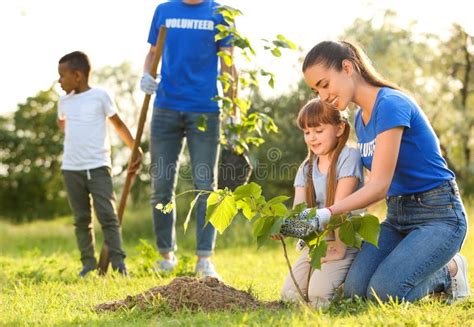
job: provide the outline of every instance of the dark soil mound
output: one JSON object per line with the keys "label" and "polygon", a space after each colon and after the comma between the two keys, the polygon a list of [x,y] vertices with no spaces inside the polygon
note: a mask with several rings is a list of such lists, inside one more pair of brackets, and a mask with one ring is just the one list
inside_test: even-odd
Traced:
{"label": "dark soil mound", "polygon": [[136,307],[143,309],[149,308],[164,303],[172,310],[177,310],[185,308],[194,311],[201,310],[206,312],[220,310],[251,310],[261,308],[265,308],[276,309],[280,307],[279,302],[269,302],[265,303],[257,300],[248,292],[241,291],[226,285],[215,278],[208,277],[200,279],[189,277],[177,277],[169,285],[155,287],[135,296],[128,296],[123,300],[107,302],[94,307],[96,311],[115,311],[121,309],[129,309]]}

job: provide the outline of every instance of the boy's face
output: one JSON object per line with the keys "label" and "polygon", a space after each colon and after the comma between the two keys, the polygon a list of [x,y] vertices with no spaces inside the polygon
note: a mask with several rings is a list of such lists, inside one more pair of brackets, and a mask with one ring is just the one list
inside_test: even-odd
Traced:
{"label": "boy's face", "polygon": [[77,89],[80,85],[80,84],[82,77],[80,72],[71,70],[67,62],[63,63],[60,63],[58,67],[59,78],[58,82],[59,82],[62,89],[68,94]]}

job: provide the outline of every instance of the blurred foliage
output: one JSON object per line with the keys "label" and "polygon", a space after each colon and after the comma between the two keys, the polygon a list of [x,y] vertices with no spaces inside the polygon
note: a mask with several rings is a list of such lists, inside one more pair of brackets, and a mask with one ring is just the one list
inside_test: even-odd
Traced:
{"label": "blurred foliage", "polygon": [[36,96],[27,98],[25,102],[18,105],[18,109],[12,117],[3,117],[0,121],[0,140],[2,145],[0,149],[0,191],[1,215],[16,221],[28,221],[37,218],[51,218],[69,212],[60,169],[60,157],[62,153],[62,136],[56,124],[58,94],[51,88],[45,91],[40,91]]}
{"label": "blurred foliage", "polygon": [[[448,36],[415,33],[415,23],[403,28],[397,24],[397,16],[393,11],[386,11],[382,18],[356,19],[340,38],[355,41],[365,49],[377,70],[409,92],[423,108],[440,140],[441,148],[450,168],[455,171],[464,193],[474,193],[474,128],[473,94],[474,90],[473,62],[474,58],[473,38],[460,25],[453,25],[451,32]],[[50,218],[70,212],[60,170],[60,162],[62,150],[62,136],[56,124],[58,92],[53,87],[25,100],[13,115],[0,117],[0,216],[17,222],[43,218]],[[254,165],[254,173],[251,180],[263,185],[267,196],[293,195],[293,180],[297,169],[305,157],[307,152],[302,135],[297,129],[295,121],[298,111],[312,96],[310,89],[301,82],[283,95],[270,99],[264,99],[258,94],[253,95],[249,112],[265,113],[272,117],[279,129],[279,134],[270,133],[265,136],[265,143],[252,149],[250,155]],[[112,93],[121,116],[134,134],[140,110],[142,93],[136,90],[138,75],[128,62],[117,66],[104,67],[93,73],[92,85],[103,87]],[[149,165],[150,161],[148,151],[149,133],[146,128],[141,144],[145,154],[141,171],[132,189],[131,203],[142,204],[148,202],[150,191]],[[116,189],[121,190],[130,151],[112,132],[113,138],[113,160]],[[183,157],[177,192],[192,188],[187,158]],[[185,205],[177,214],[184,217],[187,209]],[[183,199],[183,203],[190,203],[191,199]]]}

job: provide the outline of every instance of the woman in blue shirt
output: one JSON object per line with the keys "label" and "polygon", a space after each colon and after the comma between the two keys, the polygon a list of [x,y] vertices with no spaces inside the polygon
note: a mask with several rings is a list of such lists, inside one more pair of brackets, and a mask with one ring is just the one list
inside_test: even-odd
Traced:
{"label": "woman in blue shirt", "polygon": [[370,179],[362,188],[328,208],[318,209],[317,216],[323,224],[333,215],[364,208],[386,198],[388,210],[386,220],[382,222],[378,248],[366,242],[355,259],[346,279],[345,294],[350,297],[355,295],[372,299],[376,296],[385,302],[391,298],[413,302],[433,292],[450,292],[454,300],[469,296],[470,292],[467,277],[467,264],[465,258],[457,253],[461,247],[467,232],[467,218],[452,171],[448,167],[441,153],[438,139],[425,115],[416,103],[393,83],[385,80],[376,72],[362,50],[349,42],[323,42],[316,45],[307,55],[303,64],[304,81],[319,95],[320,99],[335,110],[345,110],[349,103],[355,103],[359,108],[355,117],[355,125],[359,148],[364,166],[371,171]]}

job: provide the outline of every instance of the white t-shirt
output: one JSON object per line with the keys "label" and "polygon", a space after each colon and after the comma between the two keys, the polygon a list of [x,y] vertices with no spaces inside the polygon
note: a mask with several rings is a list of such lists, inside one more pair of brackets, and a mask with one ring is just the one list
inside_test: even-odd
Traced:
{"label": "white t-shirt", "polygon": [[107,125],[107,118],[116,114],[117,112],[110,97],[106,91],[96,88],[92,88],[84,92],[77,94],[73,93],[60,97],[58,105],[58,118],[65,121],[65,131],[63,160],[61,169],[66,170],[83,170],[97,168],[103,166],[111,167],[111,153],[109,135]]}

